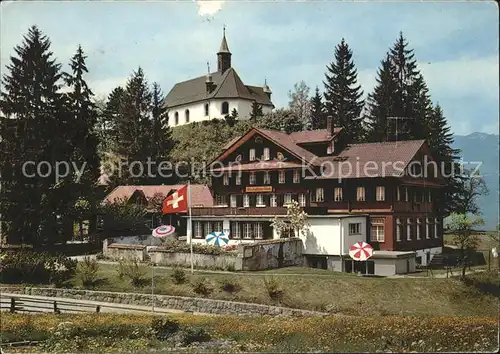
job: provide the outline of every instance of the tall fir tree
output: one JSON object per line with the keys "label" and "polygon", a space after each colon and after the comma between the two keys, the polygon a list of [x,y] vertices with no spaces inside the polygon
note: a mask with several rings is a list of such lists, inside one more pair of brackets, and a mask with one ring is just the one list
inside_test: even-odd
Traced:
{"label": "tall fir tree", "polygon": [[116,124],[122,102],[124,97],[125,91],[120,85],[111,91],[107,98],[104,109],[98,119],[99,149],[101,153],[101,157],[116,150],[116,146],[114,144],[118,138],[118,134]]}
{"label": "tall fir tree", "polygon": [[[0,98],[0,110],[4,115],[2,119],[2,157],[0,157],[0,173],[2,180],[0,211],[3,221],[3,231],[10,242],[23,242],[36,244],[57,242],[63,235],[57,217],[65,212],[61,208],[59,188],[55,174],[55,169],[57,161],[70,161],[72,153],[69,142],[71,138],[71,125],[70,114],[65,108],[63,97],[59,90],[61,82],[60,64],[56,62],[50,49],[51,42],[36,26],[32,26],[24,37],[22,43],[14,48],[15,55],[10,57],[11,63],[6,66]],[[42,162],[44,167],[41,171],[45,177],[35,171],[34,166]],[[31,161],[30,165],[24,164]]]}
{"label": "tall fir tree", "polygon": [[250,120],[255,121],[256,121],[263,116],[263,113],[262,106],[255,101],[254,100],[251,107]]}
{"label": "tall fir tree", "polygon": [[67,94],[67,103],[71,113],[72,125],[72,136],[73,154],[72,161],[82,168],[82,174],[76,179],[69,179],[64,187],[69,192],[65,195],[71,196],[67,210],[71,212],[71,216],[79,222],[81,235],[84,220],[90,220],[91,230],[95,223],[96,212],[98,200],[95,188],[95,184],[100,174],[100,160],[97,151],[99,141],[96,130],[97,118],[97,109],[92,100],[93,95],[84,78],[88,71],[85,61],[86,57],[80,45],[70,63],[71,73],[65,73],[65,81],[70,90]]}
{"label": "tall fir tree", "polygon": [[311,106],[310,121],[309,125],[311,130],[325,129],[327,124],[326,119],[325,105],[322,100],[322,96],[317,86],[315,90],[315,95],[311,99]]}
{"label": "tall fir tree", "polygon": [[325,103],[327,114],[333,116],[335,121],[336,126],[344,128],[344,133],[349,141],[360,141],[364,135],[362,124],[361,114],[364,104],[363,97],[363,91],[357,81],[357,71],[352,56],[352,51],[349,47],[346,41],[342,39],[341,43],[336,46],[335,51],[335,61],[328,65],[324,83],[325,87]]}

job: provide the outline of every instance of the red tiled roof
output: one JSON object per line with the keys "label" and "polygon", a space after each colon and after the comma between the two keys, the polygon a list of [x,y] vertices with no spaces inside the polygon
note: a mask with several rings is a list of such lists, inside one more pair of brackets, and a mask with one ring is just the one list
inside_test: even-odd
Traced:
{"label": "red tiled roof", "polygon": [[242,171],[265,170],[279,169],[290,168],[301,168],[302,164],[283,161],[273,160],[268,161],[261,161],[244,164],[236,164],[231,166],[227,166],[218,168],[213,168],[212,171],[228,172],[229,171]]}
{"label": "red tiled roof", "polygon": [[[141,191],[148,200],[158,193],[166,196],[172,190],[176,190],[182,187],[184,185],[167,185],[139,186],[127,185],[125,186],[117,186],[111,193],[107,195],[103,201],[103,203],[112,203],[118,199],[123,199],[127,200],[137,191]],[[213,199],[210,190],[207,185],[193,184],[191,186],[191,203],[193,207],[199,206],[208,207],[213,206]]]}
{"label": "red tiled roof", "polygon": [[400,177],[404,169],[424,144],[425,140],[407,140],[409,141],[387,142],[354,144],[350,145],[336,156],[329,156],[318,158],[319,164],[323,166],[323,171],[321,176],[311,178],[324,179],[351,178],[394,177]]}
{"label": "red tiled roof", "polygon": [[308,131],[293,132],[289,135],[295,143],[298,144],[312,143],[321,142],[328,142],[332,140],[343,128],[335,128],[333,135],[329,137],[327,129],[310,130]]}

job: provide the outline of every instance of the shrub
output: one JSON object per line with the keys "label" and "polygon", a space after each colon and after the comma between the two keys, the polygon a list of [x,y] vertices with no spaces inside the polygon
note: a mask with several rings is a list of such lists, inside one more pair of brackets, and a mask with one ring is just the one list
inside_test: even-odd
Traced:
{"label": "shrub", "polygon": [[272,277],[268,278],[264,278],[264,284],[268,295],[271,300],[279,302],[282,302],[284,295],[284,290],[276,279]]}
{"label": "shrub", "polygon": [[152,321],[151,328],[155,336],[159,340],[166,340],[178,331],[180,327],[178,321],[167,318],[154,318]]}
{"label": "shrub", "polygon": [[211,294],[213,290],[211,287],[209,287],[205,278],[201,278],[193,284],[193,290],[196,294],[204,296],[207,296]]}
{"label": "shrub", "polygon": [[45,252],[37,252],[30,250],[17,250],[19,251],[8,252],[2,255],[2,260],[0,263],[0,278],[2,283],[17,283],[21,281],[29,283],[52,283],[58,285],[64,281],[70,279],[75,273],[77,262],[63,255],[59,254],[52,255]]}
{"label": "shrub", "polygon": [[[200,254],[215,255],[219,255],[224,253],[231,254],[235,255],[235,253],[231,251],[230,247],[226,252],[226,248],[216,247],[211,245],[199,244],[193,244],[193,253]],[[167,252],[174,253],[178,252],[183,253],[190,253],[190,244],[183,241],[175,240],[168,240],[162,245],[158,247]]]}
{"label": "shrub", "polygon": [[106,258],[102,252],[101,252],[97,254],[96,255],[96,259],[98,260],[102,260],[106,259]]}
{"label": "shrub", "polygon": [[226,278],[221,281],[221,290],[232,294],[237,292],[241,290],[241,285],[235,280],[230,278]]}
{"label": "shrub", "polygon": [[96,260],[89,257],[84,257],[83,261],[78,263],[76,271],[76,274],[83,287],[87,288],[88,287],[92,287],[96,285],[97,281],[97,274],[99,269],[99,265]]}
{"label": "shrub", "polygon": [[185,283],[187,278],[184,269],[183,269],[179,267],[175,267],[171,275],[172,281],[173,279],[174,284],[181,284]]}
{"label": "shrub", "polygon": [[199,342],[198,343],[202,342],[209,341],[211,337],[208,332],[204,329],[200,327],[186,327],[182,332],[182,344],[185,346],[189,345],[195,342]]}
{"label": "shrub", "polygon": [[135,259],[123,259],[119,261],[119,265],[117,270],[119,278],[128,278],[134,287],[141,287],[145,285],[147,281],[146,276],[147,273],[144,265],[140,264],[138,260],[134,258]]}

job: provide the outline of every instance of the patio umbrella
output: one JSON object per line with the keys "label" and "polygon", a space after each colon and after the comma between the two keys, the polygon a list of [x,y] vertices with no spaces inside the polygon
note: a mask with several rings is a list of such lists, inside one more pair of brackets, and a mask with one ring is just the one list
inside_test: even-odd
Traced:
{"label": "patio umbrella", "polygon": [[223,232],[212,232],[205,237],[207,244],[212,245],[219,247],[223,245],[227,245],[229,242],[229,237]]}
{"label": "patio umbrella", "polygon": [[163,238],[172,235],[175,231],[175,227],[171,225],[161,225],[153,230],[152,232],[152,236],[159,238]]}
{"label": "patio umbrella", "polygon": [[357,242],[349,248],[349,254],[351,258],[357,261],[365,261],[373,255],[373,249],[370,245],[365,242]]}

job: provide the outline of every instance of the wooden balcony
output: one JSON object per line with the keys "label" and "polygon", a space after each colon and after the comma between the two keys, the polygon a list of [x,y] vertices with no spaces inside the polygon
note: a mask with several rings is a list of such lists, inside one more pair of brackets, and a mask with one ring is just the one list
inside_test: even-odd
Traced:
{"label": "wooden balcony", "polygon": [[192,208],[191,212],[193,216],[259,216],[264,215],[266,216],[271,215],[286,215],[287,209],[284,207],[247,207],[249,208],[241,207],[206,207],[202,208]]}

